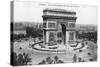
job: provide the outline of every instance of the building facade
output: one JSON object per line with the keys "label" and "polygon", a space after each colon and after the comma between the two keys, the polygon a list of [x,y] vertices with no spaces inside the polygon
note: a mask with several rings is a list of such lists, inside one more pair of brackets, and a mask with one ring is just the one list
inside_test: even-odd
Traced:
{"label": "building facade", "polygon": [[42,15],[43,19],[43,33],[44,35],[43,36],[45,45],[48,46],[56,46],[60,44],[61,44],[65,45],[71,41],[75,41],[75,33],[76,35],[75,29],[75,25],[77,17],[76,16],[76,12],[72,11],[69,11],[61,9],[44,9],[43,12],[43,17]]}

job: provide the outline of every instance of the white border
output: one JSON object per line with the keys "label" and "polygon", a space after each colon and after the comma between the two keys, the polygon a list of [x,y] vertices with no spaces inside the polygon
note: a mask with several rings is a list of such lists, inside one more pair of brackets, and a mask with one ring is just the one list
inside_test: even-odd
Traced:
{"label": "white border", "polygon": [[[0,49],[0,67],[12,67],[8,64],[10,64],[10,1],[12,0],[0,0],[0,9],[1,7],[0,12],[0,46],[1,44]],[[22,0],[25,1],[37,1],[42,2],[57,3],[62,3],[66,4],[64,3],[75,4],[82,4],[82,5],[86,4],[91,5],[95,5],[100,6],[100,0]],[[83,67],[87,66],[86,67],[88,66],[91,67],[89,66],[94,67],[99,67],[100,58],[98,56],[98,62],[92,62],[78,63],[70,63],[60,64],[56,64],[52,65],[54,64],[50,65],[40,65],[26,66],[23,67],[31,67],[35,66],[40,67],[38,66],[43,67],[52,67],[50,66],[55,67],[81,67],[79,66]],[[100,48],[99,44],[100,44],[100,43],[99,39],[98,40],[98,47],[99,49]],[[99,21],[100,21],[98,18],[98,29],[99,29],[99,23],[100,25]],[[98,12],[100,12],[100,8],[98,6]],[[98,17],[99,19],[100,17],[100,13],[98,13]],[[98,30],[98,38],[99,38],[99,35],[100,31]],[[98,48],[98,55],[100,56],[99,54],[100,50],[100,49],[99,50]],[[15,0],[18,1],[20,0]]]}

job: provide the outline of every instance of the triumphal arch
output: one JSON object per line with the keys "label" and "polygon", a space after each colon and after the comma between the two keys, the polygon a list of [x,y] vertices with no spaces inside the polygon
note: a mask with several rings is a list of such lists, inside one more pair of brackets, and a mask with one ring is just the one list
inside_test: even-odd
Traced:
{"label": "triumphal arch", "polygon": [[68,11],[63,9],[47,9],[49,8],[43,10],[43,17],[42,15],[43,19],[43,34],[44,44],[47,46],[51,47],[59,45],[66,45],[70,42],[72,42],[76,40],[75,35],[76,34],[75,31],[75,25],[77,17],[76,16],[76,12],[72,11]]}

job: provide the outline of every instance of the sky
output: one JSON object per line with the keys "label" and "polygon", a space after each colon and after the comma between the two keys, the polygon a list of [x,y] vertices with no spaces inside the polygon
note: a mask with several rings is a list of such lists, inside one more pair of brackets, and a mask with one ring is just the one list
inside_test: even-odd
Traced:
{"label": "sky", "polygon": [[76,16],[78,17],[76,21],[76,24],[92,24],[97,25],[98,20],[97,13],[97,7],[96,6],[92,6],[80,5],[66,4],[58,4],[44,3],[30,2],[16,1],[14,3],[14,22],[32,22],[43,23],[42,14],[43,16],[43,10],[46,8],[56,8],[63,9],[71,11],[75,11],[76,12]]}

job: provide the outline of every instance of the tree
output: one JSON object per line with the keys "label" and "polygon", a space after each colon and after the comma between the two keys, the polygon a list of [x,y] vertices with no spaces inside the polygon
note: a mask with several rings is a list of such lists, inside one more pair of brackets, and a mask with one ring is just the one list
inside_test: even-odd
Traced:
{"label": "tree", "polygon": [[55,62],[53,63],[64,63],[61,59],[60,61],[58,56],[55,56],[54,59]]}
{"label": "tree", "polygon": [[48,58],[47,56],[46,61],[48,64],[52,64],[52,60],[49,56]]}
{"label": "tree", "polygon": [[26,30],[27,36],[30,36],[34,38],[37,37],[42,37],[43,35],[43,30],[31,27],[26,27]]}
{"label": "tree", "polygon": [[19,54],[17,55],[14,51],[12,54],[13,59],[12,57],[13,60],[12,63],[13,66],[18,66],[27,65],[30,61],[31,63],[31,57],[30,59],[29,54],[23,53],[24,54]]}

